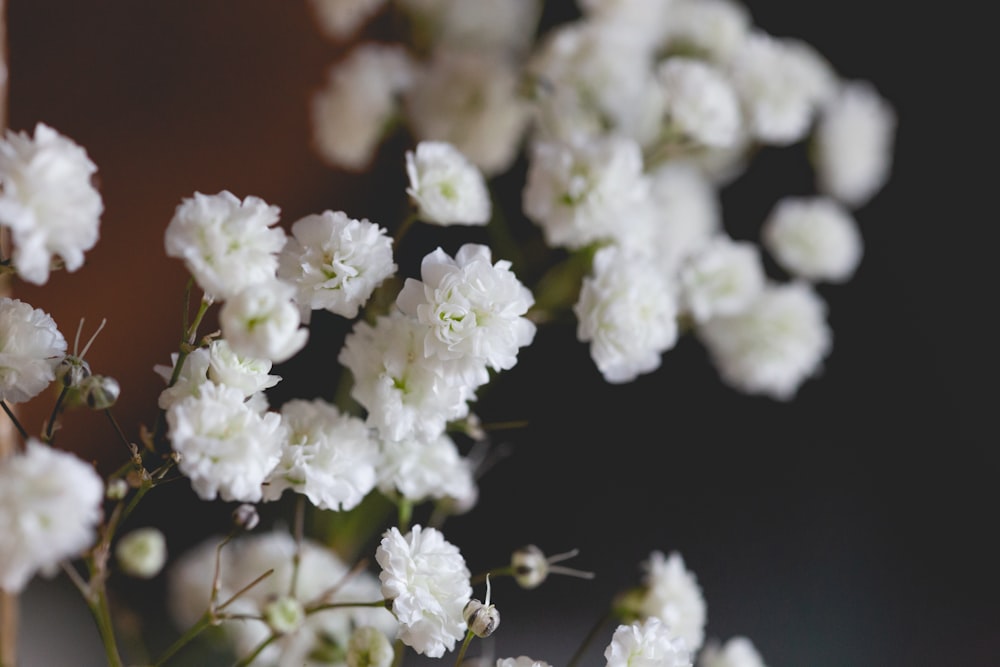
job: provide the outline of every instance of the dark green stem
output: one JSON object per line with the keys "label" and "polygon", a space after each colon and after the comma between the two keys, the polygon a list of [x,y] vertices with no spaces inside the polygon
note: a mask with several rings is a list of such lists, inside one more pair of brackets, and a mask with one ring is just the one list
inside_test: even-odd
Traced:
{"label": "dark green stem", "polygon": [[29,436],[19,421],[5,401],[0,401],[0,406],[2,406],[3,410],[11,420],[13,424],[20,434],[23,439],[27,440]]}
{"label": "dark green stem", "polygon": [[567,667],[575,667],[582,658],[588,648],[597,637],[606,624],[607,624],[614,618],[614,611],[609,609],[593,626],[566,666]]}

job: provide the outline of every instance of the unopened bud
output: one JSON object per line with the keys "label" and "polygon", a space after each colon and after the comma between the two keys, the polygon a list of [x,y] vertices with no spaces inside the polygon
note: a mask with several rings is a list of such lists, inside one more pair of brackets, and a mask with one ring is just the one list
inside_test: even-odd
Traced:
{"label": "unopened bud", "polygon": [[121,538],[118,542],[115,553],[120,566],[125,573],[131,576],[144,579],[152,578],[160,572],[166,561],[167,555],[165,538],[162,532],[155,528],[148,527],[135,530]]}
{"label": "unopened bud", "polygon": [[487,589],[486,604],[476,599],[470,599],[466,604],[463,610],[463,616],[469,628],[477,637],[484,638],[490,636],[499,625],[500,617],[498,610],[490,603],[491,591],[488,574],[486,579]]}
{"label": "unopened bud", "polygon": [[274,600],[267,604],[263,611],[264,619],[272,630],[279,635],[293,632],[301,626],[307,616],[301,603],[294,598],[285,596]]}
{"label": "unopened bud", "polygon": [[348,667],[389,667],[394,659],[394,651],[390,641],[383,632],[372,626],[363,626],[356,628],[350,637],[347,648],[346,661]]}
{"label": "unopened bud", "polygon": [[119,477],[109,481],[107,484],[105,494],[107,499],[112,500],[122,500],[127,494],[129,486],[125,479]]}
{"label": "unopened bud", "polygon": [[259,523],[260,518],[255,506],[249,503],[245,503],[238,506],[233,513],[233,519],[236,524],[247,531],[252,531]]}
{"label": "unopened bud", "polygon": [[536,545],[528,545],[515,551],[512,555],[511,567],[514,578],[521,587],[527,589],[533,589],[540,585],[547,577],[551,573],[563,574],[580,578],[591,579],[595,577],[593,573],[560,566],[553,564],[577,556],[578,550],[573,550],[569,552],[548,557]]}
{"label": "unopened bud", "polygon": [[91,375],[81,383],[80,390],[84,400],[90,409],[101,410],[109,408],[117,401],[120,394],[120,385],[113,377],[98,375]]}

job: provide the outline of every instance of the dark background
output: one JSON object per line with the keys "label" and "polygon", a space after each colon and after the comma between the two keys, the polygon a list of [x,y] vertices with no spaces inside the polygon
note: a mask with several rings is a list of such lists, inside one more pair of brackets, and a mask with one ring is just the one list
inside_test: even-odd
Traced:
{"label": "dark background", "polygon": [[[995,225],[995,142],[975,93],[985,57],[974,14],[881,2],[801,3],[767,0],[750,5],[756,25],[776,35],[799,37],[817,47],[845,77],[871,80],[900,114],[894,172],[885,190],[856,214],[866,240],[864,261],[850,284],[820,288],[828,303],[835,344],[821,378],[808,382],[790,404],[742,395],[722,385],[697,342],[686,339],[665,356],[662,369],[623,387],[604,384],[570,325],[544,329],[477,406],[486,419],[528,419],[530,426],[498,437],[507,454],[481,481],[480,506],[446,525],[446,537],[461,548],[473,572],[504,564],[513,548],[531,542],[551,553],[580,548],[572,565],[599,573],[592,582],[556,577],[531,593],[499,580],[492,590],[504,620],[493,642],[499,656],[523,654],[562,665],[616,592],[639,582],[639,564],[652,550],[679,551],[703,588],[708,610],[707,637],[750,636],[770,667],[971,666],[1000,665],[996,531],[998,446],[991,409],[996,399],[992,325],[996,280],[986,229]],[[309,148],[307,98],[347,47],[320,37],[302,1],[9,0],[10,127],[23,131],[42,120],[84,146],[97,164],[105,206],[101,240],[77,274],[55,273],[46,288],[15,284],[15,295],[51,313],[70,340],[82,316],[86,338],[103,316],[109,321],[89,354],[94,370],[118,377],[124,392],[115,413],[125,425],[151,422],[161,384],[151,370],[175,349],[185,272],[163,254],[162,233],[179,201],[197,191],[256,195],[281,208],[285,222],[331,207],[388,225],[403,184],[401,145],[389,145],[380,157],[378,180],[323,166]],[[724,196],[726,226],[749,239],[778,196],[812,192],[803,150],[767,151]],[[220,530],[231,506],[195,503],[180,485],[152,495],[136,522],[165,522],[173,554],[201,536],[180,526],[197,518],[200,531]],[[58,442],[111,469],[125,456],[106,423],[95,415],[72,413]],[[282,391],[314,393],[338,344],[321,322],[310,343],[312,376],[289,364]],[[43,655],[55,609],[29,606],[23,630],[26,655]],[[48,407],[25,405],[28,430],[36,430]],[[597,641],[585,664],[600,664],[607,637]],[[82,646],[97,641],[81,611]],[[141,591],[152,608],[158,601],[155,583]]]}

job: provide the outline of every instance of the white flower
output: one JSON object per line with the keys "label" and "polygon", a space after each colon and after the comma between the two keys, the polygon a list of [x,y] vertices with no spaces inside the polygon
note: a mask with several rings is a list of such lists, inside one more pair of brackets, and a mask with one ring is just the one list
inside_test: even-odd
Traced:
{"label": "white flower", "polygon": [[684,309],[698,322],[703,322],[715,316],[736,314],[746,308],[765,287],[766,275],[758,246],[748,241],[736,241],[723,232],[690,256],[680,269],[679,278]]}
{"label": "white flower", "polygon": [[724,382],[741,392],[767,395],[778,400],[790,400],[804,381],[821,370],[823,359],[832,347],[832,333],[826,319],[826,305],[808,283],[795,282],[790,284],[768,285],[746,309],[735,315],[715,317],[696,328],[696,333],[707,349]]}
{"label": "white flower", "polygon": [[712,64],[692,58],[674,56],[663,61],[658,68],[659,79],[666,92],[666,113],[668,125],[671,129],[698,143],[715,147],[727,147],[735,145],[742,129],[741,110],[739,100],[728,78]]}
{"label": "white flower", "polygon": [[264,489],[264,500],[277,500],[287,488],[303,494],[318,508],[344,511],[352,509],[375,487],[376,477],[375,466],[379,459],[378,445],[361,419],[341,412],[337,407],[322,399],[311,400],[293,399],[282,404],[281,415],[290,435],[284,444],[281,461],[269,476]]}
{"label": "white flower", "polygon": [[189,396],[171,405],[166,415],[169,428],[168,434],[174,451],[179,455],[178,469],[190,479],[195,492],[204,500],[213,500],[218,496],[227,501],[258,502],[262,497],[261,485],[280,460],[283,440],[287,437],[280,415],[272,412],[260,413],[247,404],[241,390],[205,382],[196,396]]}
{"label": "white flower", "polygon": [[530,657],[521,655],[515,658],[502,658],[497,660],[496,667],[551,667],[546,661],[536,660]]}
{"label": "white flower", "polygon": [[604,654],[608,667],[692,667],[691,654],[683,639],[673,634],[668,625],[657,618],[651,617],[644,621],[618,626]]}
{"label": "white flower", "polygon": [[223,191],[214,195],[196,193],[179,204],[165,232],[165,247],[168,256],[181,259],[206,295],[212,299],[226,299],[251,286],[273,280],[277,266],[277,254],[285,243],[285,232],[274,224],[278,223],[280,210],[257,197],[249,196],[241,201],[229,191]]}
{"label": "white flower", "polygon": [[452,144],[440,141],[421,141],[414,151],[406,151],[406,166],[409,182],[407,192],[418,207],[418,214],[421,220],[443,226],[454,225],[484,225],[489,222],[492,210],[490,195],[482,172]]}
{"label": "white flower", "polygon": [[313,96],[310,104],[313,142],[319,157],[332,166],[353,171],[361,171],[369,166],[390,122],[400,109],[400,96],[412,83],[412,65],[404,49],[397,45],[386,45],[375,43],[362,43],[353,49],[347,56],[330,67],[326,83]]}
{"label": "white flower", "polygon": [[673,0],[667,6],[667,39],[668,47],[676,45],[685,50],[693,49],[703,54],[711,61],[721,63],[727,61],[739,48],[752,26],[752,18],[746,4],[732,0]]}
{"label": "white flower", "polygon": [[576,249],[594,242],[614,239],[626,232],[629,226],[625,223],[648,196],[649,183],[643,176],[643,159],[639,145],[633,139],[607,138],[568,143],[547,141],[534,143],[530,153],[528,173],[522,197],[525,214],[543,229],[547,244],[552,246]]}
{"label": "white flower", "polygon": [[161,531],[154,527],[144,527],[132,531],[121,537],[117,543],[115,549],[116,558],[123,571],[130,576],[145,579],[154,577],[162,570],[167,558],[166,539]]}
{"label": "white flower", "polygon": [[706,619],[706,604],[694,574],[686,568],[680,553],[672,552],[668,557],[659,551],[654,551],[642,565],[644,572],[644,595],[640,607],[640,613],[645,617],[655,617],[668,627],[672,635],[683,639],[685,648],[695,653],[703,644]]}
{"label": "white flower", "polygon": [[354,630],[349,640],[345,660],[348,667],[390,667],[394,658],[394,652],[388,637],[380,630],[372,626],[361,626]]}
{"label": "white flower", "polygon": [[379,317],[373,326],[362,320],[356,322],[353,331],[348,334],[337,360],[352,373],[354,382],[350,395],[367,410],[366,423],[378,429],[380,437],[391,440],[408,438],[427,439],[436,437],[444,431],[448,421],[465,417],[469,410],[468,401],[474,397],[473,387],[454,374],[446,373],[442,361],[427,358],[424,353],[424,343],[428,330],[427,326],[394,310],[390,315]]}
{"label": "white flower", "polygon": [[281,376],[269,374],[273,363],[268,359],[245,356],[236,352],[226,339],[214,339],[208,347],[208,359],[207,378],[216,383],[237,388],[248,398],[274,386],[281,380]]}
{"label": "white flower", "polygon": [[299,304],[301,320],[305,323],[309,323],[312,310],[324,309],[347,318],[353,318],[378,286],[387,278],[395,274],[397,267],[393,260],[393,242],[384,229],[366,219],[352,219],[343,212],[327,210],[320,214],[309,215],[295,222],[291,228],[291,234],[279,256],[278,277],[296,287],[295,300]]}
{"label": "white flower", "polygon": [[[488,177],[506,171],[517,157],[530,120],[528,103],[518,91],[520,83],[517,71],[510,60],[494,53],[476,49],[460,50],[436,48],[428,63],[418,70],[414,85],[408,90],[405,100],[407,118],[417,139],[448,142],[453,145]],[[466,13],[464,8],[458,14]]]}
{"label": "white flower", "polygon": [[454,648],[455,642],[464,636],[466,628],[462,612],[471,595],[470,573],[458,548],[448,542],[439,530],[415,525],[405,537],[395,526],[386,531],[376,552],[376,560],[382,569],[379,576],[384,597],[391,602],[391,611],[400,623],[398,638],[419,653],[436,659]]}
{"label": "white flower", "polygon": [[278,364],[288,360],[304,347],[308,339],[308,329],[300,326],[302,324],[298,308],[293,301],[296,288],[275,278],[267,282],[249,287],[227,299],[219,313],[219,321],[223,336],[235,352],[242,356],[268,360]]}
{"label": "white flower", "polygon": [[96,528],[101,519],[104,485],[94,468],[72,454],[46,445],[34,438],[28,438],[24,451],[12,453],[0,460],[0,588],[9,593],[19,593],[33,576],[40,571],[48,577],[57,572],[59,561],[75,557],[92,545],[96,537]]}
{"label": "white flower", "polygon": [[53,256],[60,258],[67,271],[75,271],[83,265],[83,253],[94,247],[99,237],[100,217],[104,210],[102,197],[91,181],[97,169],[85,150],[74,142],[43,123],[37,123],[33,138],[27,134],[8,131],[0,144],[0,226],[9,227],[14,248],[12,260],[19,276],[29,282],[40,285],[48,281]]}
{"label": "white flower", "polygon": [[399,495],[415,503],[431,499],[453,499],[462,508],[476,501],[477,491],[471,461],[462,457],[454,441],[445,433],[435,438],[425,441],[410,439],[399,441],[387,441],[383,443],[378,482],[379,489],[387,496]]}
{"label": "white flower", "polygon": [[309,4],[321,30],[328,37],[339,40],[348,37],[357,30],[386,4],[386,0],[310,0]]}
{"label": "white flower", "polygon": [[660,266],[648,258],[630,253],[616,246],[608,246],[595,253],[591,274],[584,278],[578,300],[573,308],[578,321],[577,336],[580,342],[590,342],[590,354],[606,380],[611,383],[626,383],[661,366],[661,354],[674,346],[678,337],[677,314],[678,309],[676,287],[670,275],[664,272]]}
{"label": "white flower", "polygon": [[857,208],[867,203],[887,182],[890,172],[897,119],[895,110],[869,82],[852,81],[845,84],[821,110],[813,136],[811,157],[816,171],[818,186],[822,192],[838,199],[851,208]]}
{"label": "white flower", "polygon": [[863,240],[857,223],[849,211],[835,200],[824,197],[785,197],[777,203],[765,221],[761,231],[761,242],[779,264],[793,276],[815,282],[822,281],[841,283],[850,279],[860,263],[863,252]]}
{"label": "white flower", "polygon": [[[294,589],[292,585],[296,548],[295,538],[285,532],[272,532],[240,537],[229,542],[220,552],[218,601],[226,600],[273,567],[274,572],[238,597],[226,610],[260,618],[275,599],[285,598],[291,608],[322,602],[375,602],[381,598],[378,580],[368,572],[350,573],[349,568],[333,551],[310,539],[303,539]],[[308,614],[300,625],[271,643],[254,661],[254,665],[281,667],[318,667],[322,665],[341,664],[355,627],[369,626],[384,634],[394,634],[397,624],[385,607],[342,607]],[[179,628],[187,629],[203,615],[208,606],[219,538],[206,540],[181,556],[168,573],[168,600],[171,616]],[[223,620],[219,627],[237,655],[246,656],[272,632],[264,620]]]}
{"label": "white flower", "polygon": [[67,344],[50,315],[19,300],[0,296],[0,400],[10,404],[24,402],[40,394],[55,378],[55,369],[65,356]]}
{"label": "white flower", "polygon": [[731,638],[721,646],[716,642],[708,642],[698,657],[697,667],[765,667],[762,657],[753,644],[747,637],[737,636]]}
{"label": "white flower", "polygon": [[424,257],[421,264],[421,280],[408,278],[395,301],[402,312],[416,319],[428,328],[424,340],[423,355],[450,361],[457,360],[463,368],[473,368],[472,373],[465,374],[471,384],[480,384],[488,378],[479,369],[484,365],[498,371],[512,368],[516,363],[519,349],[531,343],[537,328],[525,315],[534,303],[533,295],[510,270],[511,262],[504,260],[493,262],[489,246],[469,243],[460,247],[453,259],[439,247]]}

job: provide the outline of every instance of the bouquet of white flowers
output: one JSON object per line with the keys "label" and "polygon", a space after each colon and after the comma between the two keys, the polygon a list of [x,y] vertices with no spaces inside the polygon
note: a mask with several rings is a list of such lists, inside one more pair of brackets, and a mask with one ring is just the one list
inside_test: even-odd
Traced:
{"label": "bouquet of white flowers", "polygon": [[[240,665],[396,665],[418,656],[501,667],[535,667],[560,659],[506,648],[498,656],[487,639],[502,631],[493,585],[504,576],[530,591],[557,574],[589,580],[595,573],[563,564],[578,552],[548,554],[533,543],[515,547],[503,565],[475,570],[447,535],[447,522],[484,504],[478,481],[497,452],[496,433],[511,426],[482,420],[478,407],[547,324],[570,321],[601,379],[617,386],[651,375],[686,336],[702,347],[721,381],[736,392],[787,402],[819,372],[833,344],[826,305],[816,286],[850,281],[864,254],[855,212],[875,197],[889,177],[896,120],[892,106],[866,81],[845,80],[809,43],[768,34],[754,25],[747,8],[730,0],[580,0],[578,9],[547,23],[539,0],[311,0],[315,30],[351,46],[312,99],[310,124],[315,152],[332,168],[362,174],[374,171],[380,149],[401,140],[406,187],[395,194],[408,208],[400,219],[376,221],[328,208],[286,221],[275,203],[227,191],[184,193],[163,232],[164,253],[185,267],[179,346],[150,373],[161,385],[154,423],[120,424],[115,414],[120,384],[87,361],[103,327],[78,326],[70,346],[65,325],[18,297],[18,283],[44,287],[54,271],[76,272],[97,243],[104,201],[86,148],[43,122],[28,130],[9,129],[0,143],[0,224],[7,295],[0,298],[0,402],[13,428],[0,452],[0,590],[16,597],[36,575],[66,574],[91,609],[110,665],[207,664],[209,649]],[[597,625],[580,633],[570,667],[599,645],[608,666],[759,667],[764,661],[748,637],[706,640],[706,598],[680,552],[651,549],[635,585],[615,596]],[[731,235],[724,226],[720,191],[748,169],[759,150],[809,144],[816,193],[777,200],[756,241]],[[156,526],[125,530],[146,499],[171,482],[186,484],[202,502],[227,505],[233,514],[216,535],[176,555]],[[177,632],[159,654],[124,647],[144,642],[109,593],[135,579],[165,579],[168,607]],[[68,410],[104,411],[124,454],[119,468],[108,476],[60,445]],[[334,369],[287,365],[307,353],[319,326],[332,320],[345,327]],[[325,395],[277,398],[282,368],[302,368],[330,379]],[[36,433],[19,418],[19,405],[45,397],[53,396],[48,418]],[[415,258],[411,237],[419,230],[441,241]],[[0,659],[15,660],[9,643]]]}

